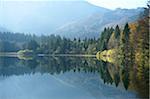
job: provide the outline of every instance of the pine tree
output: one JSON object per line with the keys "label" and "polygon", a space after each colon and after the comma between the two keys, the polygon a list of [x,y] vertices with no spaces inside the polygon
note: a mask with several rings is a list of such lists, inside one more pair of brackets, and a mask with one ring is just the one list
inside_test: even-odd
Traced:
{"label": "pine tree", "polygon": [[125,43],[128,43],[129,39],[130,29],[128,24],[127,22],[124,28],[123,33],[123,34],[125,41]]}
{"label": "pine tree", "polygon": [[115,38],[119,40],[120,36],[120,29],[118,25],[117,25],[115,29],[115,33],[114,31],[115,34]]}

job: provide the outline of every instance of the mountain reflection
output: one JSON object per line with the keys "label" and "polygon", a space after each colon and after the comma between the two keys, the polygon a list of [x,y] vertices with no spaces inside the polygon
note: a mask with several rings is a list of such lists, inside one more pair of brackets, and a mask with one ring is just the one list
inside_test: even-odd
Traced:
{"label": "mountain reflection", "polygon": [[[136,76],[135,74],[139,72],[137,71],[133,71],[133,69],[131,66],[123,64],[121,65],[114,64],[98,60],[95,58],[83,58],[77,57],[79,58],[67,57],[35,57],[31,60],[21,60],[17,58],[5,57],[1,57],[0,60],[0,76],[4,76],[6,77],[14,75],[18,75],[31,74],[40,73],[42,74],[47,73],[52,75],[57,74],[55,75],[63,74],[63,73],[71,71],[74,72],[94,73],[98,73],[103,81],[105,85],[106,84],[115,85],[117,88],[120,84],[121,87],[123,85],[125,89],[134,90],[138,92],[139,92],[141,97],[147,97],[148,87],[146,87],[147,85],[145,84],[148,79],[146,78],[142,78],[144,79],[143,81],[139,83],[139,81]],[[144,72],[143,75],[145,75]]]}

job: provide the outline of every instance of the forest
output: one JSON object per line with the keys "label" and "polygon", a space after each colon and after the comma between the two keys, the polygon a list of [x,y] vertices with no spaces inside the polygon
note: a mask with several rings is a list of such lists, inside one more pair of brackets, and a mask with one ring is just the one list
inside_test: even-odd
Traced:
{"label": "forest", "polygon": [[63,38],[57,35],[43,36],[28,35],[17,33],[12,33],[9,32],[5,33],[0,33],[0,52],[17,52],[21,50],[26,50],[24,49],[32,50],[34,52],[44,54],[78,54],[92,53],[96,53],[97,40],[95,38],[93,39],[88,39],[86,38],[82,40],[79,38],[75,38],[72,40],[71,40],[67,38]]}
{"label": "forest", "polygon": [[98,51],[102,52],[101,51],[113,49],[117,49],[117,56],[124,57],[129,57],[131,56],[136,58],[137,61],[137,59],[141,59],[148,60],[143,58],[148,55],[149,51],[148,52],[149,44],[149,35],[148,28],[149,28],[148,21],[149,16],[148,18],[149,5],[148,8],[145,8],[144,12],[140,14],[140,18],[136,21],[131,23],[126,23],[125,26],[121,26],[117,25],[113,27],[109,27],[105,28],[104,29],[100,34],[99,38],[98,39],[92,38],[86,38],[82,39],[78,38],[71,39],[63,37],[61,37],[58,35],[53,35],[47,36],[49,35],[44,35],[38,36],[29,34],[21,33],[1,32],[0,33],[0,52],[13,52],[26,51],[28,50],[37,54],[93,54],[95,55]]}
{"label": "forest", "polygon": [[[105,28],[104,31],[103,31],[99,41],[100,45],[99,47],[100,51],[97,53],[97,57],[98,59],[102,59],[104,61],[110,62],[110,63],[115,65],[116,67],[115,69],[117,74],[121,74],[123,76],[120,78],[117,77],[116,81],[118,82],[121,78],[121,81],[125,83],[123,83],[126,89],[128,89],[129,86],[128,86],[132,81],[132,85],[130,85],[130,88],[133,89],[137,90],[138,92],[144,96],[148,95],[149,91],[148,87],[146,86],[149,86],[149,42],[149,22],[148,24],[149,18],[149,9],[150,10],[149,5],[147,9],[146,7],[143,13],[141,13],[140,19],[139,19],[135,22],[131,23],[127,23],[124,27],[125,28],[121,28],[117,25],[114,29],[109,28]],[[111,79],[116,78],[114,73],[114,75]],[[111,68],[110,67],[106,67],[109,68]],[[113,68],[109,69],[111,70]]]}

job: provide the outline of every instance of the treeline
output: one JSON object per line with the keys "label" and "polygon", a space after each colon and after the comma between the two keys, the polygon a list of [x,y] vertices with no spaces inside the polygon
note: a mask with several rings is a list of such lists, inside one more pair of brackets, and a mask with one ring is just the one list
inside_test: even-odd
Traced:
{"label": "treeline", "polygon": [[63,38],[59,36],[52,35],[48,36],[42,36],[28,35],[17,33],[13,33],[9,32],[5,33],[6,32],[2,33],[0,31],[0,52],[16,52],[20,50],[24,50],[26,49],[31,50],[36,53],[47,54],[90,54],[94,54],[96,53],[96,49],[97,41],[95,38],[91,39],[88,39],[86,38],[82,40],[79,38],[75,38],[72,40],[67,38]]}
{"label": "treeline", "polygon": [[34,35],[29,35],[25,34],[27,35],[21,33],[17,33],[5,32],[0,32],[0,52],[16,52],[22,49],[23,49],[23,44],[24,44],[29,41],[33,39],[36,40],[34,39],[39,39]]}

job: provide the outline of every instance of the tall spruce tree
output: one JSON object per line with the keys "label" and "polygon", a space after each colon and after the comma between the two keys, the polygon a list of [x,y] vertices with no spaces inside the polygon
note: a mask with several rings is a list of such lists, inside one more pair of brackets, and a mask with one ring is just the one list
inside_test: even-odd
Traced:
{"label": "tall spruce tree", "polygon": [[114,32],[115,34],[115,38],[118,40],[120,36],[120,29],[118,25],[115,27],[115,32]]}
{"label": "tall spruce tree", "polygon": [[123,31],[123,36],[125,40],[125,44],[126,43],[129,41],[130,29],[128,23],[126,23],[126,24]]}

